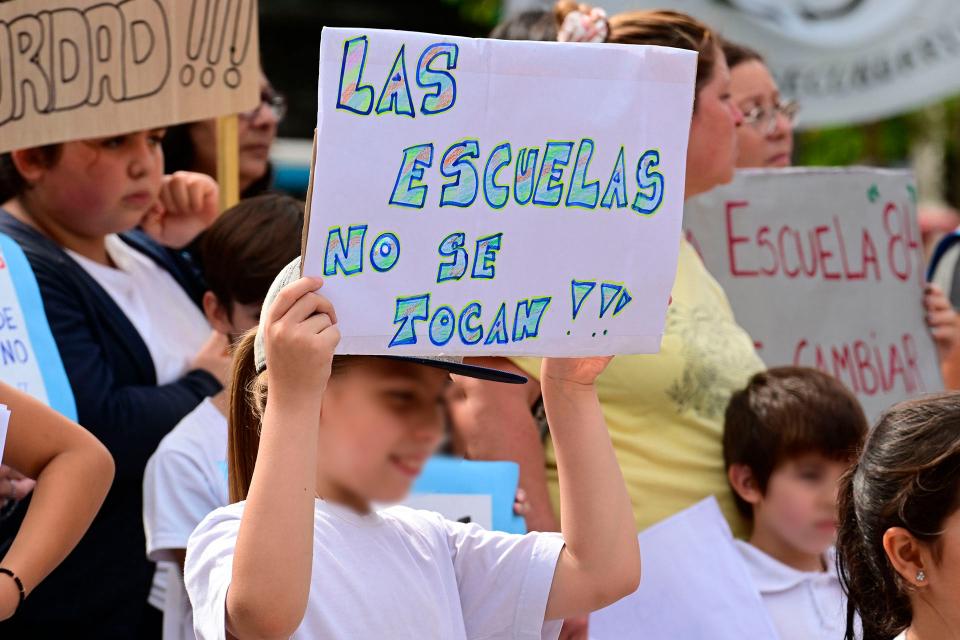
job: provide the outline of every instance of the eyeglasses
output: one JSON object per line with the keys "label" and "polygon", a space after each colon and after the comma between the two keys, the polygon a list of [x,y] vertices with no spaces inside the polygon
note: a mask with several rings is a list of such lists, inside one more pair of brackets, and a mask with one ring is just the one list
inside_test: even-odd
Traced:
{"label": "eyeglasses", "polygon": [[799,107],[798,103],[792,100],[778,101],[772,108],[766,108],[762,106],[756,106],[744,113],[742,122],[752,127],[764,135],[770,135],[776,130],[778,115],[783,115],[792,126],[795,124]]}
{"label": "eyeglasses", "polygon": [[254,120],[258,115],[264,106],[271,110],[277,121],[281,121],[287,113],[287,102],[285,96],[281,94],[272,88],[267,88],[261,91],[259,104],[251,110],[240,114],[240,117],[248,121]]}

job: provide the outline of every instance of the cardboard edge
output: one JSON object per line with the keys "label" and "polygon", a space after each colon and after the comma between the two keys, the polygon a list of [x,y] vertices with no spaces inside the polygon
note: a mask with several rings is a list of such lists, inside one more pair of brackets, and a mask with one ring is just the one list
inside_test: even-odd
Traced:
{"label": "cardboard edge", "polygon": [[317,153],[317,130],[314,131],[311,156],[310,171],[304,209],[304,220],[301,238],[301,254],[300,275],[303,276],[303,266],[306,261],[306,250],[310,223],[314,185],[315,168]]}

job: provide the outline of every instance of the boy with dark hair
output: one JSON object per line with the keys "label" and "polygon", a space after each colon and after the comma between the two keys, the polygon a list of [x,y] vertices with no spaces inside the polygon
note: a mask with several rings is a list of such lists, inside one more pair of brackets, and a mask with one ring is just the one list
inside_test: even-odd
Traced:
{"label": "boy with dark hair", "polygon": [[[228,431],[226,391],[204,401],[165,437],[147,465],[144,480],[144,521],[148,556],[154,561],[170,563],[165,593],[163,633],[164,640],[194,639],[193,616],[183,582],[183,567],[188,537],[199,522],[211,511],[229,503],[226,465]],[[303,204],[287,196],[269,194],[245,200],[221,215],[205,234],[201,248],[204,275],[208,288],[203,297],[204,312],[211,326],[228,336],[231,345],[246,331],[258,325],[260,309],[275,274],[299,254],[304,215]]]}
{"label": "boy with dark hair", "polygon": [[779,367],[754,375],[745,389],[734,393],[726,410],[723,443],[725,465],[738,509],[753,522],[749,541],[737,543],[782,640],[841,637],[845,626],[845,603],[836,570],[834,548],[837,529],[837,492],[840,478],[854,458],[869,428],[859,402],[838,380],[813,368]]}

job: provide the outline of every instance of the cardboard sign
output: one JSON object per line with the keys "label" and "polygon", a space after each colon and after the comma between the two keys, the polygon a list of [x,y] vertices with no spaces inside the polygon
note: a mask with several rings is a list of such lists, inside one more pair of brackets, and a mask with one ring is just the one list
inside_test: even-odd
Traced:
{"label": "cardboard sign", "polygon": [[715,499],[711,497],[643,531],[638,537],[643,557],[641,584],[637,592],[590,616],[590,635],[593,640],[622,640],[626,638],[709,638],[713,640],[776,640],[778,636]]}
{"label": "cardboard sign", "polygon": [[757,343],[758,352],[768,366],[792,365],[813,366],[837,377],[857,395],[871,420],[885,408],[908,397],[942,389],[937,354],[923,316],[924,259],[916,216],[915,185],[910,173],[866,168],[840,169],[798,169],[754,170],[740,172],[734,182],[688,202],[684,221],[689,237],[728,296],[737,319]]}
{"label": "cardboard sign", "polygon": [[414,485],[412,494],[402,503],[410,507],[435,511],[454,521],[477,523],[484,528],[512,533],[527,533],[524,519],[514,513],[513,509],[519,478],[519,466],[515,463],[465,460],[440,456],[430,459]]}
{"label": "cardboard sign", "polygon": [[40,400],[71,420],[77,420],[76,408],[70,385],[47,321],[37,282],[22,250],[10,237],[0,234],[0,380]]}
{"label": "cardboard sign", "polygon": [[324,292],[336,306],[342,336],[338,353],[420,355],[584,355],[657,352],[676,268],[696,58],[691,51],[655,47],[494,41],[391,31],[325,28],[322,35],[317,144],[304,273],[325,278]]}
{"label": "cardboard sign", "polygon": [[76,139],[106,136],[239,112],[254,108],[259,98],[259,63],[256,0],[11,0],[0,3],[0,152]]}

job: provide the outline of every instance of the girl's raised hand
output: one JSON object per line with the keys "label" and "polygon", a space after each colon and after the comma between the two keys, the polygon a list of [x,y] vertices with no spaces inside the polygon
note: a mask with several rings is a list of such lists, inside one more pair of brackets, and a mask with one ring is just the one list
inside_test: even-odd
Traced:
{"label": "girl's raised hand", "polygon": [[600,357],[568,358],[544,358],[541,365],[541,383],[549,382],[585,385],[593,385],[596,380],[613,358],[613,356],[602,356]]}
{"label": "girl's raised hand", "polygon": [[219,214],[219,189],[215,180],[207,175],[195,172],[180,171],[164,176],[158,199],[147,213],[141,223],[141,227],[154,239],[161,244],[170,248],[179,249],[189,244],[215,220]]}
{"label": "girl's raised hand", "polygon": [[319,402],[330,376],[334,351],[340,339],[335,311],[329,300],[316,292],[322,285],[322,279],[304,277],[288,285],[281,290],[267,312],[266,321],[263,329],[268,381],[271,397],[285,392],[297,394],[306,394]]}

